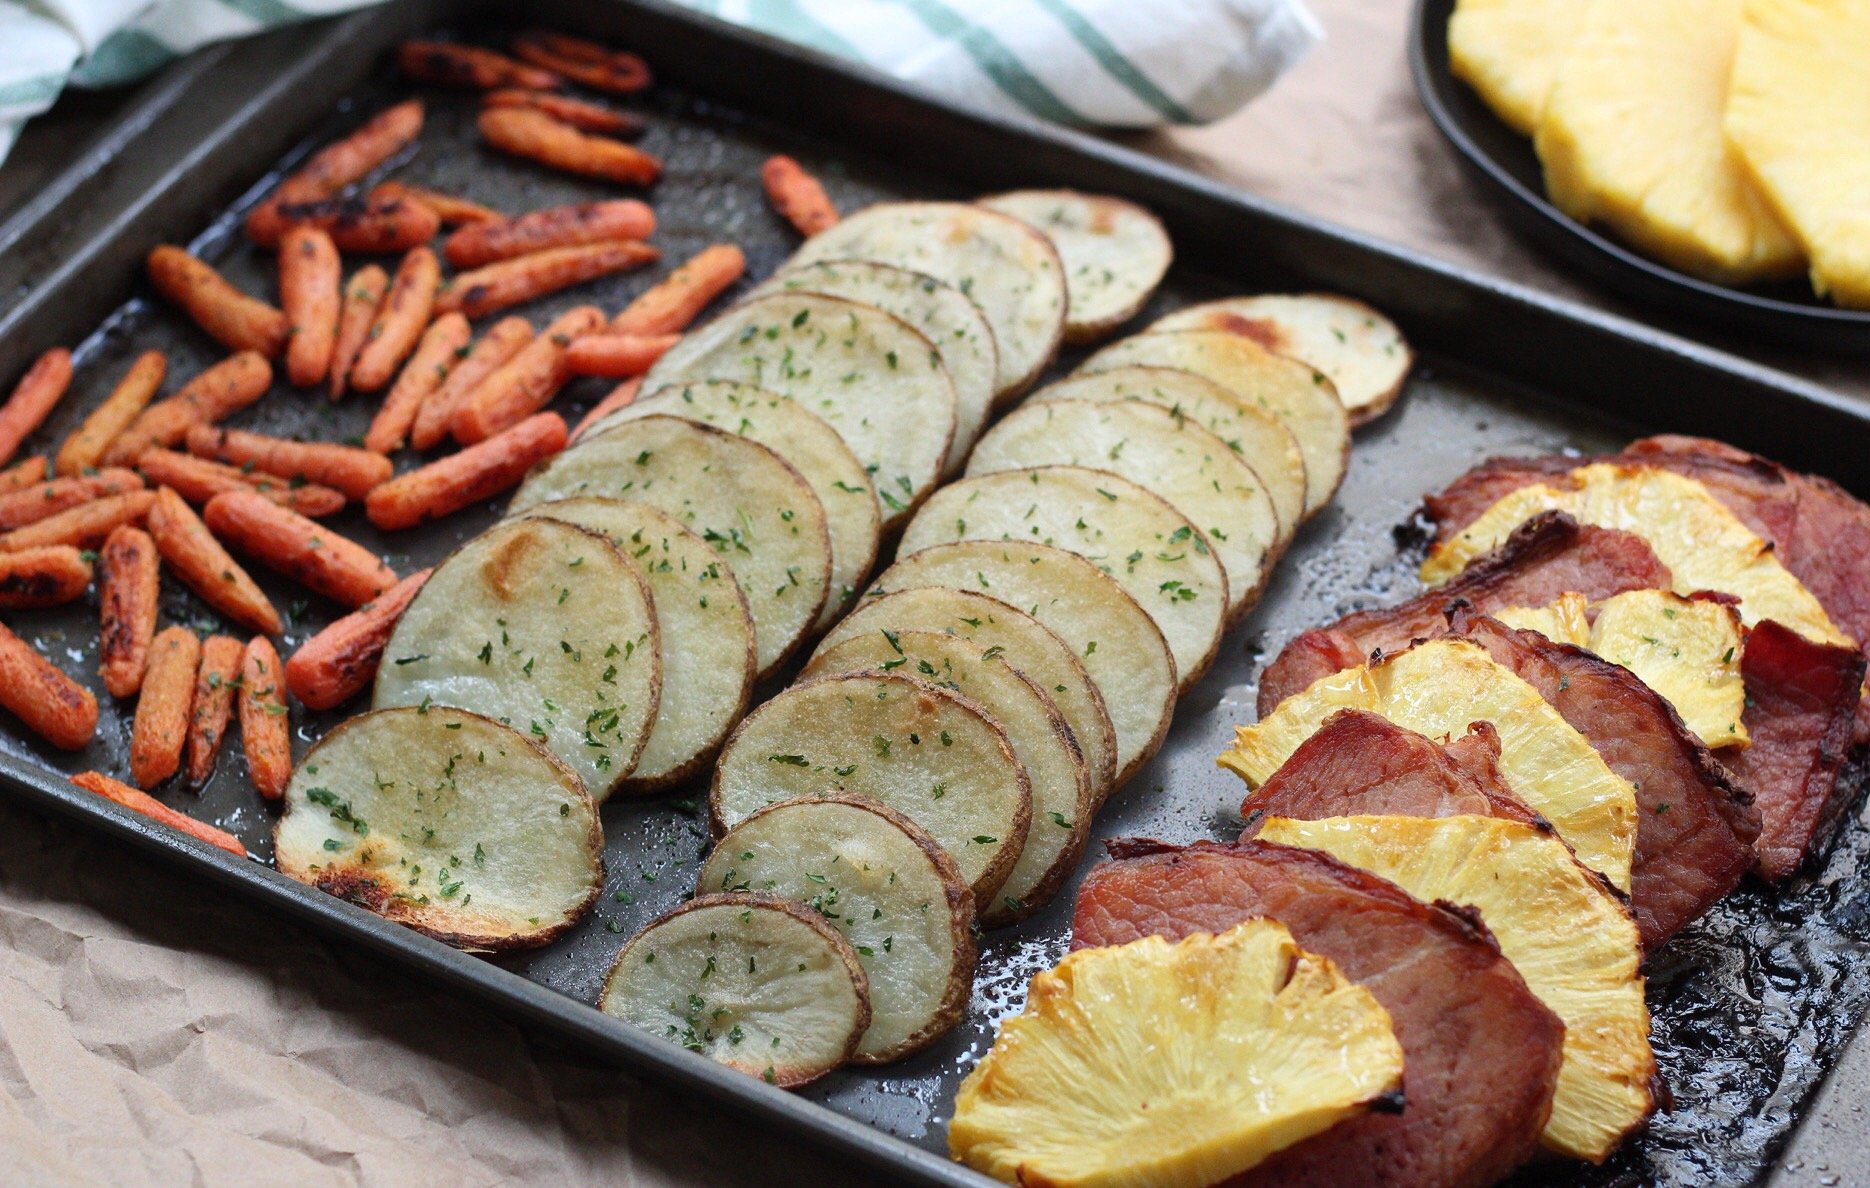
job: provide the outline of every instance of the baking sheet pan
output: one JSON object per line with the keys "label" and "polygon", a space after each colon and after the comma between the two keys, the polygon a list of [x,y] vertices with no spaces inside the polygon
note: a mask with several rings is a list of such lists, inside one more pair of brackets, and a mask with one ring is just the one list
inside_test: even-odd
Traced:
{"label": "baking sheet pan", "polygon": [[[1258,664],[1299,630],[1413,590],[1415,536],[1406,528],[1419,497],[1489,453],[1604,448],[1647,428],[1708,432],[1858,486],[1870,419],[1832,394],[1662,334],[1480,278],[1304,220],[1094,139],[948,109],[855,70],[654,4],[531,5],[529,18],[611,37],[645,51],[665,83],[639,104],[653,116],[644,144],[670,167],[652,196],[662,222],[656,238],[671,261],[722,238],[742,245],[755,280],[769,273],[795,241],[765,209],[756,175],[766,153],[787,150],[820,174],[843,209],[886,197],[966,197],[993,187],[1062,184],[1119,192],[1155,207],[1169,222],[1181,260],[1145,318],[1197,299],[1265,288],[1338,288],[1371,301],[1397,317],[1424,355],[1398,411],[1359,434],[1349,479],[1334,506],[1306,528],[1253,615],[1229,635],[1212,673],[1183,699],[1164,751],[1099,816],[1096,836],[1232,837],[1242,786],[1212,766],[1234,723],[1251,718]],[[173,374],[187,376],[219,356],[211,342],[153,299],[139,277],[142,256],[156,241],[188,242],[250,292],[271,292],[273,263],[236,233],[240,211],[304,154],[407,91],[381,51],[419,29],[497,36],[495,12],[439,0],[408,0],[327,27],[216,50],[214,63],[175,77],[0,232],[0,290],[16,297],[0,314],[0,377],[52,342],[81,342],[79,383],[46,432],[62,436],[142,348],[169,349]],[[991,1040],[995,1019],[1018,1008],[1027,978],[1063,953],[1072,891],[1022,926],[987,934],[966,1023],[929,1051],[889,1068],[840,1073],[798,1095],[773,1090],[613,1022],[587,1006],[623,937],[688,894],[707,836],[697,786],[654,801],[605,806],[607,884],[597,911],[556,945],[494,962],[465,956],[274,874],[175,838],[63,783],[55,772],[124,768],[130,716],[103,697],[98,741],[77,757],[52,754],[0,721],[0,776],[8,793],[164,851],[290,915],[331,928],[612,1058],[749,1109],[922,1183],[980,1182],[945,1159],[942,1125],[955,1084]],[[1527,1183],[1745,1184],[1762,1175],[1864,1010],[1870,895],[1859,882],[1870,834],[1855,818],[1820,870],[1776,897],[1744,888],[1650,962],[1657,1051],[1676,1105],[1606,1168],[1553,1167],[1525,1175]],[[473,97],[426,91],[430,116],[421,142],[394,174],[514,210],[601,194],[601,188],[497,156],[476,145]],[[374,403],[280,390],[234,422],[269,432],[339,439],[362,432]],[[273,813],[249,791],[233,754],[204,792],[169,791],[167,801],[231,830],[264,857]],[[333,526],[390,555],[401,572],[431,563],[492,520],[482,507],[417,532],[382,536],[348,510]],[[74,673],[95,680],[95,603],[16,616],[15,629]],[[655,276],[615,277],[526,307],[535,321],[587,300],[616,309]],[[326,624],[338,608],[262,579],[289,618],[287,650]],[[210,627],[200,606],[176,588],[165,590],[165,618]],[[301,749],[338,719],[294,709],[293,730]],[[559,406],[575,414],[607,390],[593,380],[569,388]]]}

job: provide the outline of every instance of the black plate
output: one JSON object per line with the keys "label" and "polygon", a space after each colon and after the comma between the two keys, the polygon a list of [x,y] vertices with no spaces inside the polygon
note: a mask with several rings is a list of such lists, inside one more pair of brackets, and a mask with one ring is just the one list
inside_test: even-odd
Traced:
{"label": "black plate", "polygon": [[1452,73],[1445,30],[1457,0],[1415,0],[1408,49],[1416,89],[1431,118],[1477,177],[1497,196],[1509,223],[1603,286],[1671,315],[1686,315],[1712,325],[1793,346],[1856,354],[1870,354],[1870,311],[1844,310],[1816,297],[1804,279],[1746,288],[1728,287],[1690,276],[1650,259],[1563,213],[1546,198],[1541,169],[1530,140],[1500,121],[1471,88]]}

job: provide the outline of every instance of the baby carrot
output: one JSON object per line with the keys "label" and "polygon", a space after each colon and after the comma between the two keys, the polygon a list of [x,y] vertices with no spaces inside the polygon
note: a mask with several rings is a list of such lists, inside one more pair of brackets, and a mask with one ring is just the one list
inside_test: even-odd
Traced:
{"label": "baby carrot", "polygon": [[265,636],[255,636],[246,647],[237,708],[251,783],[266,799],[277,800],[282,796],[292,772],[288,711],[277,652]]}
{"label": "baby carrot", "polygon": [[394,465],[381,455],[360,448],[329,443],[298,442],[240,430],[201,426],[186,437],[190,453],[288,480],[301,480],[334,488],[350,499],[361,499],[392,475]]}
{"label": "baby carrot", "polygon": [[599,334],[576,339],[567,350],[567,366],[574,374],[615,378],[623,378],[643,375],[681,336],[677,334],[653,335],[627,335]]}
{"label": "baby carrot", "polygon": [[151,646],[149,660],[133,720],[130,753],[130,769],[135,785],[148,790],[171,778],[180,767],[201,648],[195,633],[182,626],[170,626],[157,635]]}
{"label": "baby carrot", "polygon": [[539,90],[509,88],[489,92],[482,99],[483,106],[499,108],[526,108],[536,110],[582,131],[625,138],[640,135],[645,129],[645,122],[633,113],[621,112],[566,96]]}
{"label": "baby carrot", "polygon": [[476,318],[606,275],[638,268],[659,259],[659,250],[641,242],[618,240],[536,251],[457,274],[441,292],[435,307],[442,312],[457,310]]}
{"label": "baby carrot", "polygon": [[446,313],[430,324],[383,402],[365,435],[365,449],[387,455],[403,446],[421,406],[445,380],[451,367],[466,350],[473,333],[467,320],[461,313]]}
{"label": "baby carrot", "polygon": [[369,550],[253,492],[232,492],[215,497],[205,508],[204,519],[217,538],[310,589],[353,608],[381,594],[399,580],[390,568]]}
{"label": "baby carrot", "polygon": [[642,377],[638,376],[626,380],[586,413],[571,434],[571,440],[575,442],[594,426],[616,411],[633,403],[640,389]]}
{"label": "baby carrot", "polygon": [[652,335],[681,332],[718,296],[744,274],[746,263],[742,250],[732,244],[715,244],[704,249],[638,297],[611,321],[610,332],[615,334]]}
{"label": "baby carrot", "polygon": [[462,400],[495,370],[507,362],[533,339],[532,325],[522,316],[509,316],[488,329],[459,363],[451,369],[442,384],[424,400],[411,430],[410,442],[418,450],[430,450],[448,435],[450,423]]}
{"label": "baby carrot", "polygon": [[99,553],[99,598],[101,611],[100,668],[105,688],[113,697],[126,698],[135,694],[141,686],[157,621],[159,589],[159,556],[153,539],[140,528],[124,525],[112,531]]}
{"label": "baby carrot", "polygon": [[245,656],[245,647],[238,639],[225,635],[213,635],[202,645],[185,749],[186,777],[191,786],[200,787],[211,777],[232,714]]}
{"label": "baby carrot", "polygon": [[444,224],[459,225],[500,220],[506,217],[501,212],[459,196],[424,187],[418,187],[395,181],[387,181],[376,186],[369,193],[370,201],[411,201],[427,207],[435,212]]}
{"label": "baby carrot", "polygon": [[591,136],[534,108],[483,108],[476,124],[485,140],[497,150],[527,158],[563,171],[634,186],[649,186],[659,177],[662,167],[661,160],[628,144],[603,137]]}
{"label": "baby carrot", "polygon": [[95,697],[4,626],[0,624],[0,705],[14,714],[32,733],[61,750],[76,751],[88,745],[96,732],[97,708]]}
{"label": "baby carrot", "polygon": [[563,358],[571,342],[603,325],[603,312],[592,306],[579,306],[562,315],[462,401],[450,425],[456,440],[469,445],[516,424],[544,407],[571,376]]}
{"label": "baby carrot", "polygon": [[762,166],[762,180],[769,204],[803,236],[809,237],[838,223],[840,216],[821,183],[794,159],[784,155],[773,155]]}
{"label": "baby carrot", "polygon": [[111,465],[133,465],[144,449],[173,446],[184,438],[191,427],[202,424],[211,425],[257,401],[270,387],[273,375],[271,365],[258,353],[247,351],[232,356],[200,373],[173,395],[146,408],[106,451],[104,462]]}
{"label": "baby carrot", "polygon": [[301,203],[285,202],[278,207],[283,227],[305,226],[324,230],[342,252],[354,254],[390,254],[404,252],[428,242],[441,229],[441,215],[429,206],[412,200],[336,197]]}
{"label": "baby carrot", "polygon": [[296,386],[307,387],[321,383],[326,377],[334,347],[341,302],[341,264],[337,248],[328,232],[308,225],[294,225],[283,234],[279,250],[279,283],[282,306],[290,325],[291,337],[286,348],[286,370],[289,381]]}
{"label": "baby carrot", "polygon": [[159,350],[149,350],[139,357],[109,395],[62,444],[56,456],[55,467],[60,475],[76,475],[99,465],[109,447],[152,401],[166,373],[166,356]]}
{"label": "baby carrot", "polygon": [[221,546],[194,511],[171,488],[160,488],[145,525],[167,567],[216,611],[251,629],[276,635],[284,626],[277,611],[251,577]]}
{"label": "baby carrot", "polygon": [[533,31],[518,36],[513,43],[514,54],[521,60],[564,76],[591,88],[622,94],[634,93],[648,88],[652,82],[650,71],[642,58],[630,53],[611,50],[597,43],[556,33]]}
{"label": "baby carrot", "polygon": [[390,288],[369,329],[347,382],[357,391],[376,391],[388,384],[403,361],[414,348],[436,307],[435,297],[440,281],[440,264],[434,252],[424,246],[407,252],[392,280]]}
{"label": "baby carrot", "polygon": [[0,464],[10,461],[22,443],[43,421],[67,390],[72,376],[71,353],[63,348],[53,348],[40,355],[16,386],[4,406],[0,406]]}
{"label": "baby carrot", "polygon": [[383,651],[399,618],[432,571],[425,569],[404,579],[386,593],[332,623],[303,644],[286,662],[286,683],[292,694],[309,709],[320,711],[333,709],[366,689],[376,674]]}
{"label": "baby carrot", "polygon": [[287,316],[280,310],[237,289],[212,267],[175,245],[160,245],[148,254],[147,271],[154,287],[167,299],[182,308],[204,331],[231,351],[257,351],[268,359],[277,357],[285,345],[289,327]]}
{"label": "baby carrot", "polygon": [[471,268],[549,248],[572,246],[609,240],[645,240],[653,233],[656,223],[654,212],[647,204],[633,198],[569,204],[531,211],[520,215],[467,225],[452,233],[443,247],[446,260],[457,268]]}
{"label": "baby carrot", "polygon": [[398,51],[398,62],[403,71],[419,81],[434,85],[470,89],[513,87],[552,89],[562,84],[563,79],[549,70],[526,65],[498,52],[455,43],[412,40],[402,43]]}
{"label": "baby carrot", "polygon": [[0,497],[0,531],[15,529],[43,520],[69,509],[102,497],[142,489],[145,485],[141,476],[132,471],[116,468],[107,468],[88,475],[56,478]]}
{"label": "baby carrot", "polygon": [[47,607],[67,603],[83,596],[92,581],[93,568],[81,551],[71,546],[48,546],[11,553],[0,553],[0,609],[23,609]]}
{"label": "baby carrot", "polygon": [[345,289],[329,373],[329,392],[334,400],[345,393],[349,373],[375,319],[389,281],[387,273],[379,266],[371,264],[354,274]]}
{"label": "baby carrot", "polygon": [[365,503],[371,523],[383,531],[406,529],[444,516],[516,486],[534,464],[564,449],[568,437],[564,420],[554,413],[540,413],[471,446],[394,479],[373,491]]}
{"label": "baby carrot", "polygon": [[104,797],[130,810],[241,858],[248,856],[244,846],[233,835],[174,810],[143,792],[95,771],[87,771],[71,777],[74,785]]}
{"label": "baby carrot", "polygon": [[92,500],[29,525],[0,534],[0,551],[12,551],[60,544],[92,548],[120,525],[138,523],[145,517],[154,501],[154,491],[136,490]]}
{"label": "baby carrot", "polygon": [[341,492],[326,486],[299,482],[256,471],[247,471],[213,460],[164,449],[151,449],[143,453],[138,463],[139,469],[151,482],[172,488],[191,504],[202,505],[215,496],[228,491],[255,490],[275,502],[313,518],[331,515],[342,510],[348,500]]}
{"label": "baby carrot", "polygon": [[248,236],[268,249],[275,247],[286,225],[278,208],[285,203],[308,203],[336,195],[346,187],[356,183],[420,135],[425,111],[420,100],[410,100],[384,110],[346,137],[321,150],[279,186],[273,195],[250,213],[246,225]]}
{"label": "baby carrot", "polygon": [[0,495],[8,494],[54,476],[43,455],[35,455],[22,460],[0,472]]}

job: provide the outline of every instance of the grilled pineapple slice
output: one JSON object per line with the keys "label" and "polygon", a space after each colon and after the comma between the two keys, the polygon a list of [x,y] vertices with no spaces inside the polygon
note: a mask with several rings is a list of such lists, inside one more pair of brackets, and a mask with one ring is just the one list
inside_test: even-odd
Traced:
{"label": "grilled pineapple slice", "polygon": [[1672,573],[1676,593],[1715,591],[1740,597],[1739,615],[1748,626],[1769,618],[1814,641],[1853,647],[1854,643],[1836,627],[1812,593],[1778,561],[1770,545],[1754,534],[1699,482],[1662,469],[1597,462],[1572,471],[1566,478],[1522,487],[1503,497],[1455,536],[1433,548],[1421,567],[1422,581],[1437,586],[1458,574],[1475,558],[1501,544],[1516,526],[1545,510],[1563,510],[1582,523],[1626,531],[1643,538]]}
{"label": "grilled pineapple slice", "polygon": [[1283,702],[1257,725],[1236,727],[1237,743],[1217,760],[1256,787],[1266,780],[1337,710],[1352,708],[1374,712],[1405,728],[1434,738],[1463,736],[1473,721],[1489,721],[1498,733],[1501,747],[1500,771],[1507,784],[1525,803],[1548,819],[1588,867],[1605,875],[1616,887],[1628,891],[1636,827],[1635,792],[1529,683],[1493,661],[1481,646],[1456,638],[1420,644],[1375,663],[1331,674]]}
{"label": "grilled pineapple slice", "polygon": [[1800,248],[1745,173],[1726,139],[1722,124],[1742,0],[1592,0],[1555,75],[1535,137],[1550,197],[1562,210],[1581,221],[1600,222],[1642,250],[1685,272],[1723,283],[1740,283],[1795,274],[1804,261]]}
{"label": "grilled pineapple slice", "polygon": [[1476,908],[1531,990],[1565,1022],[1563,1058],[1551,1117],[1541,1138],[1548,1149],[1599,1162],[1650,1115],[1654,1102],[1651,1084],[1656,1068],[1649,1041],[1638,932],[1627,908],[1574,860],[1560,840],[1521,822],[1477,816],[1438,818],[1361,816],[1305,821],[1274,817],[1262,823],[1259,840],[1322,851],[1390,880],[1423,901],[1445,901]]}
{"label": "grilled pineapple slice", "polygon": [[1365,989],[1347,981],[1328,959],[1302,952],[1282,924],[1256,918],[1218,935],[1198,933],[1172,945],[1159,937],[1075,953],[1031,982],[1025,1012],[1004,1022],[993,1047],[959,1087],[948,1139],[954,1157],[1004,1182],[1064,1186],[1116,1185],[1200,1188],[1244,1171],[1283,1148],[1363,1111],[1400,1086],[1402,1054],[1387,1013]]}
{"label": "grilled pineapple slice", "polygon": [[1863,101],[1863,82],[1870,69],[1870,5],[1860,0],[1745,0],[1728,97],[1724,128],[1744,167],[1810,256],[1813,287],[1845,306],[1870,309],[1870,209],[1863,197],[1870,189],[1870,106]]}
{"label": "grilled pineapple slice", "polygon": [[1452,72],[1473,87],[1501,120],[1520,132],[1530,136],[1538,127],[1557,67],[1586,7],[1578,0],[1459,0],[1447,31]]}
{"label": "grilled pineapple slice", "polygon": [[1515,606],[1491,612],[1491,617],[1514,629],[1534,631],[1553,641],[1580,647],[1589,647],[1591,632],[1588,600],[1578,593],[1565,593],[1548,605],[1541,607]]}

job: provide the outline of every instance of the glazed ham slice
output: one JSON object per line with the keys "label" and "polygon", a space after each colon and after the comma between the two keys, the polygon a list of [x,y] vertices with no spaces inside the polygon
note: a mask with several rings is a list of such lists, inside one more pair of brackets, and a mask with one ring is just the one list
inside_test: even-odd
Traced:
{"label": "glazed ham slice", "polygon": [[1073,948],[1119,944],[1155,934],[1174,941],[1195,932],[1219,932],[1250,918],[1270,917],[1286,925],[1302,948],[1326,956],[1372,993],[1391,1015],[1404,1055],[1405,1110],[1399,1115],[1372,1113],[1353,1118],[1287,1149],[1228,1183],[1231,1188],[1359,1184],[1406,1188],[1475,1188],[1494,1183],[1535,1154],[1556,1084],[1564,1025],[1531,992],[1476,916],[1414,899],[1390,883],[1319,853],[1253,841],[1230,845],[1202,843],[1182,849],[1151,842],[1112,842],[1115,861],[1092,870],[1079,895],[1073,927]]}

